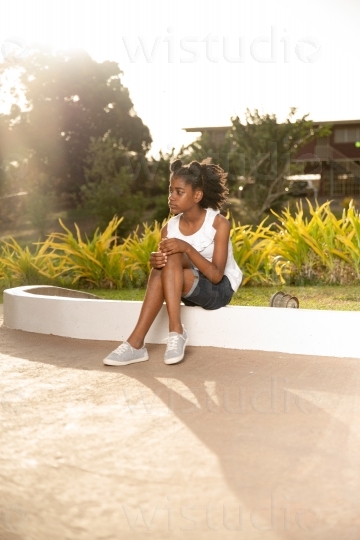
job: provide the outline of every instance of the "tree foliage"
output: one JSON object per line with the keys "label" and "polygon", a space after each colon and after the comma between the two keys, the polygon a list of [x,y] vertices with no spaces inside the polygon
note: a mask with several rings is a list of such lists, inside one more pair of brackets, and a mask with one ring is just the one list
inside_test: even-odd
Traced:
{"label": "tree foliage", "polygon": [[109,61],[98,63],[82,50],[75,50],[66,52],[56,51],[43,47],[35,47],[29,50],[29,54],[21,60],[21,64],[1,66],[4,77],[7,70],[16,69],[21,71],[20,78],[27,104],[27,109],[14,102],[9,113],[1,122],[2,134],[7,129],[12,141],[12,147],[26,148],[31,158],[30,165],[47,175],[59,192],[79,193],[81,185],[85,183],[84,168],[86,154],[91,138],[103,137],[107,134],[117,140],[122,140],[129,150],[146,153],[151,143],[151,137],[148,129],[136,114],[128,91],[121,83],[121,72],[117,63]]}
{"label": "tree foliage", "polygon": [[115,215],[125,218],[119,225],[118,233],[123,234],[130,232],[139,222],[147,202],[142,191],[135,191],[134,186],[134,174],[129,159],[129,152],[121,143],[117,143],[112,137],[91,139],[85,162],[85,175],[86,183],[81,186],[81,199],[84,207],[97,218],[97,222],[100,228],[105,228]]}
{"label": "tree foliage", "polygon": [[308,115],[295,119],[296,108],[291,108],[288,116],[285,122],[279,123],[276,116],[268,114],[260,115],[258,109],[252,112],[247,108],[245,116],[245,123],[240,122],[239,117],[232,118],[232,128],[228,137],[234,150],[230,155],[230,167],[234,174],[243,179],[252,189],[248,191],[250,196],[248,200],[249,206],[256,210],[259,216],[268,211],[280,200],[284,199],[285,193],[286,176],[290,175],[294,167],[291,161],[298,152],[300,148],[315,138],[328,135],[330,131],[328,127],[315,127],[312,121],[308,119]]}

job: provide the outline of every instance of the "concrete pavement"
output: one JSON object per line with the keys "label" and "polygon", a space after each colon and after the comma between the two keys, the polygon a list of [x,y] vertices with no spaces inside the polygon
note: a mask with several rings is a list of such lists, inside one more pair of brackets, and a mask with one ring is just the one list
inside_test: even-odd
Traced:
{"label": "concrete pavement", "polygon": [[86,341],[14,331],[1,326],[0,331],[0,411],[1,423],[0,448],[0,540],[55,540],[202,539],[290,540],[358,540],[360,533],[359,492],[360,488],[360,433],[360,360],[219,349],[208,347],[188,347],[185,362],[175,366],[165,366],[162,359],[165,345],[149,345],[150,361],[121,368],[103,367],[102,358],[118,344],[108,342]]}

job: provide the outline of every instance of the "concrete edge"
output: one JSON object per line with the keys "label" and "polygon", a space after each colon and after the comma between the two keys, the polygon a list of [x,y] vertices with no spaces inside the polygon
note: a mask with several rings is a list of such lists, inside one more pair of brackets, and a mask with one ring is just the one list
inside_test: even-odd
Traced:
{"label": "concrete edge", "polygon": [[[360,358],[358,335],[360,324],[360,312],[340,311],[327,311],[263,307],[229,306],[213,311],[207,311],[201,308],[181,306],[182,320],[189,333],[189,345],[249,350],[267,351],[309,355]],[[28,292],[39,286],[26,286],[4,290],[4,325],[13,329],[80,339],[118,341],[124,341],[132,331],[140,312],[142,302],[132,301],[124,301],[42,295]],[[168,324],[166,309],[164,304],[146,338],[146,343],[161,343],[167,338]]]}

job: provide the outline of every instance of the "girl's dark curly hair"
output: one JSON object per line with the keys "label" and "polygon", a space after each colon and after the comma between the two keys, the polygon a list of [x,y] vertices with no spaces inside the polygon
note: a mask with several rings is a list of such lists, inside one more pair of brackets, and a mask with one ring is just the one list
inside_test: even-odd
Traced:
{"label": "girl's dark curly hair", "polygon": [[206,159],[201,162],[193,161],[188,165],[183,165],[179,158],[170,164],[170,181],[174,178],[179,178],[192,186],[193,191],[199,189],[204,193],[199,205],[204,208],[211,208],[216,210],[220,210],[223,204],[226,202],[229,191],[226,184],[227,173],[219,166],[211,163],[210,159]]}

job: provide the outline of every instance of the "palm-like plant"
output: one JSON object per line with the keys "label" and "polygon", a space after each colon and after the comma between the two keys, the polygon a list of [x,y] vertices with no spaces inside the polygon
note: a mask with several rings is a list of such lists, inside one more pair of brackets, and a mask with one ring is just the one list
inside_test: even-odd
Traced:
{"label": "palm-like plant", "polygon": [[86,285],[90,285],[98,287],[114,287],[121,288],[127,276],[131,276],[136,266],[134,262],[129,262],[124,251],[124,245],[117,242],[118,238],[114,233],[123,219],[115,216],[109,223],[102,234],[97,228],[92,239],[83,240],[79,228],[75,224],[76,232],[76,238],[72,233],[60,220],[60,224],[66,233],[52,233],[50,245],[56,252],[61,254],[66,266],[64,272],[71,274],[73,284],[77,283],[81,281]]}

